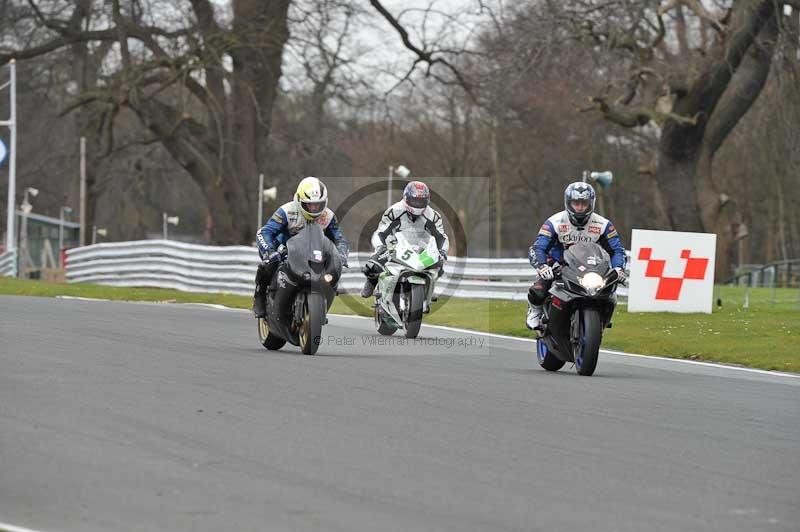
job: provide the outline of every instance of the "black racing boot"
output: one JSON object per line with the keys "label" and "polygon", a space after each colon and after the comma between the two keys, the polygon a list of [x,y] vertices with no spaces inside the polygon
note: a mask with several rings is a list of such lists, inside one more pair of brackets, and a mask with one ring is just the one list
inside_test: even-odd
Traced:
{"label": "black racing boot", "polygon": [[372,296],[375,290],[377,283],[377,279],[373,279],[367,278],[362,289],[360,294],[362,298],[368,298]]}
{"label": "black racing boot", "polygon": [[252,310],[256,318],[262,318],[266,317],[266,294],[269,278],[268,265],[262,262],[258,267],[255,282],[255,290]]}
{"label": "black racing boot", "polygon": [[261,290],[261,287],[257,285],[254,295],[253,307],[252,309],[254,314],[256,318],[262,318],[266,317],[266,290]]}

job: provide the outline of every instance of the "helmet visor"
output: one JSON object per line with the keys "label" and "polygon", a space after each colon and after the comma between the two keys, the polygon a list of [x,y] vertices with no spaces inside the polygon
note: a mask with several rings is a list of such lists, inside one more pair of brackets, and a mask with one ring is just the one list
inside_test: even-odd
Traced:
{"label": "helmet visor", "polygon": [[590,208],[590,201],[587,199],[574,199],[569,202],[570,208],[574,213],[581,214],[586,213]]}
{"label": "helmet visor", "polygon": [[301,205],[304,210],[309,213],[314,214],[320,214],[325,208],[326,201],[301,201]]}
{"label": "helmet visor", "polygon": [[429,203],[429,199],[426,197],[406,197],[405,199],[407,206],[417,209],[423,209],[427,207]]}

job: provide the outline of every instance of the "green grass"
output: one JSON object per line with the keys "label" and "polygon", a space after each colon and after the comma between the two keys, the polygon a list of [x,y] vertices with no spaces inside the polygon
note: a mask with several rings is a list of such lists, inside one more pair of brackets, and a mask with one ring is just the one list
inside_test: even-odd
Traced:
{"label": "green grass", "polygon": [[[614,327],[606,331],[603,343],[604,348],[644,354],[721,362],[765,369],[800,372],[800,306],[798,289],[754,289],[749,291],[748,308],[744,308],[745,289],[730,287],[718,287],[717,294],[723,305],[710,314],[628,313],[624,305],[619,306],[614,319]],[[63,295],[121,300],[215,303],[238,308],[250,308],[252,298],[232,295],[190,293],[171,290],[134,288],[117,288],[93,285],[63,284],[0,278],[0,294],[10,294],[49,297]],[[524,326],[525,302],[452,299],[443,299],[433,305],[433,312],[425,317],[425,323],[444,325],[515,336],[530,337],[530,333]],[[372,310],[360,297],[342,296],[336,300],[332,309],[334,313],[371,316]]]}
{"label": "green grass", "polygon": [[222,294],[194,293],[154,288],[132,288],[114,287],[86,284],[75,284],[55,283],[0,277],[0,295],[15,295],[53,297],[62,295],[67,296],[132,301],[147,301],[189,303],[211,303],[240,308],[249,308],[252,304],[252,298],[241,296]]}

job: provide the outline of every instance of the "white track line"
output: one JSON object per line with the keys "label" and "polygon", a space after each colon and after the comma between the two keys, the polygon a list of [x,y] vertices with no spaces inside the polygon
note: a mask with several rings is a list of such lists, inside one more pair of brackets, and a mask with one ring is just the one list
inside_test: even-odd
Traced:
{"label": "white track line", "polygon": [[71,300],[86,301],[102,301],[104,302],[113,301],[108,299],[94,298],[76,296],[58,295],[54,297],[57,299]]}
{"label": "white track line", "polygon": [[[736,366],[717,363],[665,357],[654,355],[647,355],[623,352],[614,350],[601,349],[601,352],[619,356],[660,360],[675,363],[689,364],[694,365],[725,369],[778,377],[800,378],[800,374],[789,373]],[[433,328],[455,332],[484,336],[501,339],[535,344],[536,339],[516,337],[480,331],[423,323],[424,327],[429,328]],[[330,314],[333,316],[372,320],[373,318],[351,315]]]}
{"label": "white track line", "polygon": [[[664,361],[674,363],[694,365],[731,370],[776,377],[800,378],[800,374],[789,373],[736,366],[717,363],[665,357],[654,355],[647,355],[602,349],[601,352],[619,356]],[[516,337],[480,331],[424,323],[425,328],[434,328],[453,332],[469,334],[534,344],[536,339]],[[244,309],[234,308],[216,304],[196,303],[172,303],[178,305],[185,305],[198,306],[222,310],[240,312],[251,312]],[[332,316],[372,321],[374,318],[356,315],[334,314],[329,314]],[[111,300],[66,296],[55,296],[61,299],[69,299],[85,301],[109,301]],[[143,301],[139,303],[157,303]],[[0,532],[4,532],[1,527]]]}
{"label": "white track line", "polygon": [[26,528],[16,526],[0,522],[0,532],[38,532],[38,531]]}

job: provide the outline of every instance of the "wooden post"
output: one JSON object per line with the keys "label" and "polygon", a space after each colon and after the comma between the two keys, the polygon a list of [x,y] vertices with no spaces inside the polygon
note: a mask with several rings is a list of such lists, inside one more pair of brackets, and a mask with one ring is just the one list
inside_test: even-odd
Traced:
{"label": "wooden post", "polygon": [[492,170],[494,182],[495,221],[494,221],[495,257],[502,257],[502,191],[499,162],[497,131],[496,122],[492,119],[491,128],[491,146]]}
{"label": "wooden post", "polygon": [[80,139],[80,216],[79,243],[80,246],[86,246],[86,165],[85,161],[86,153],[86,138],[82,136]]}

